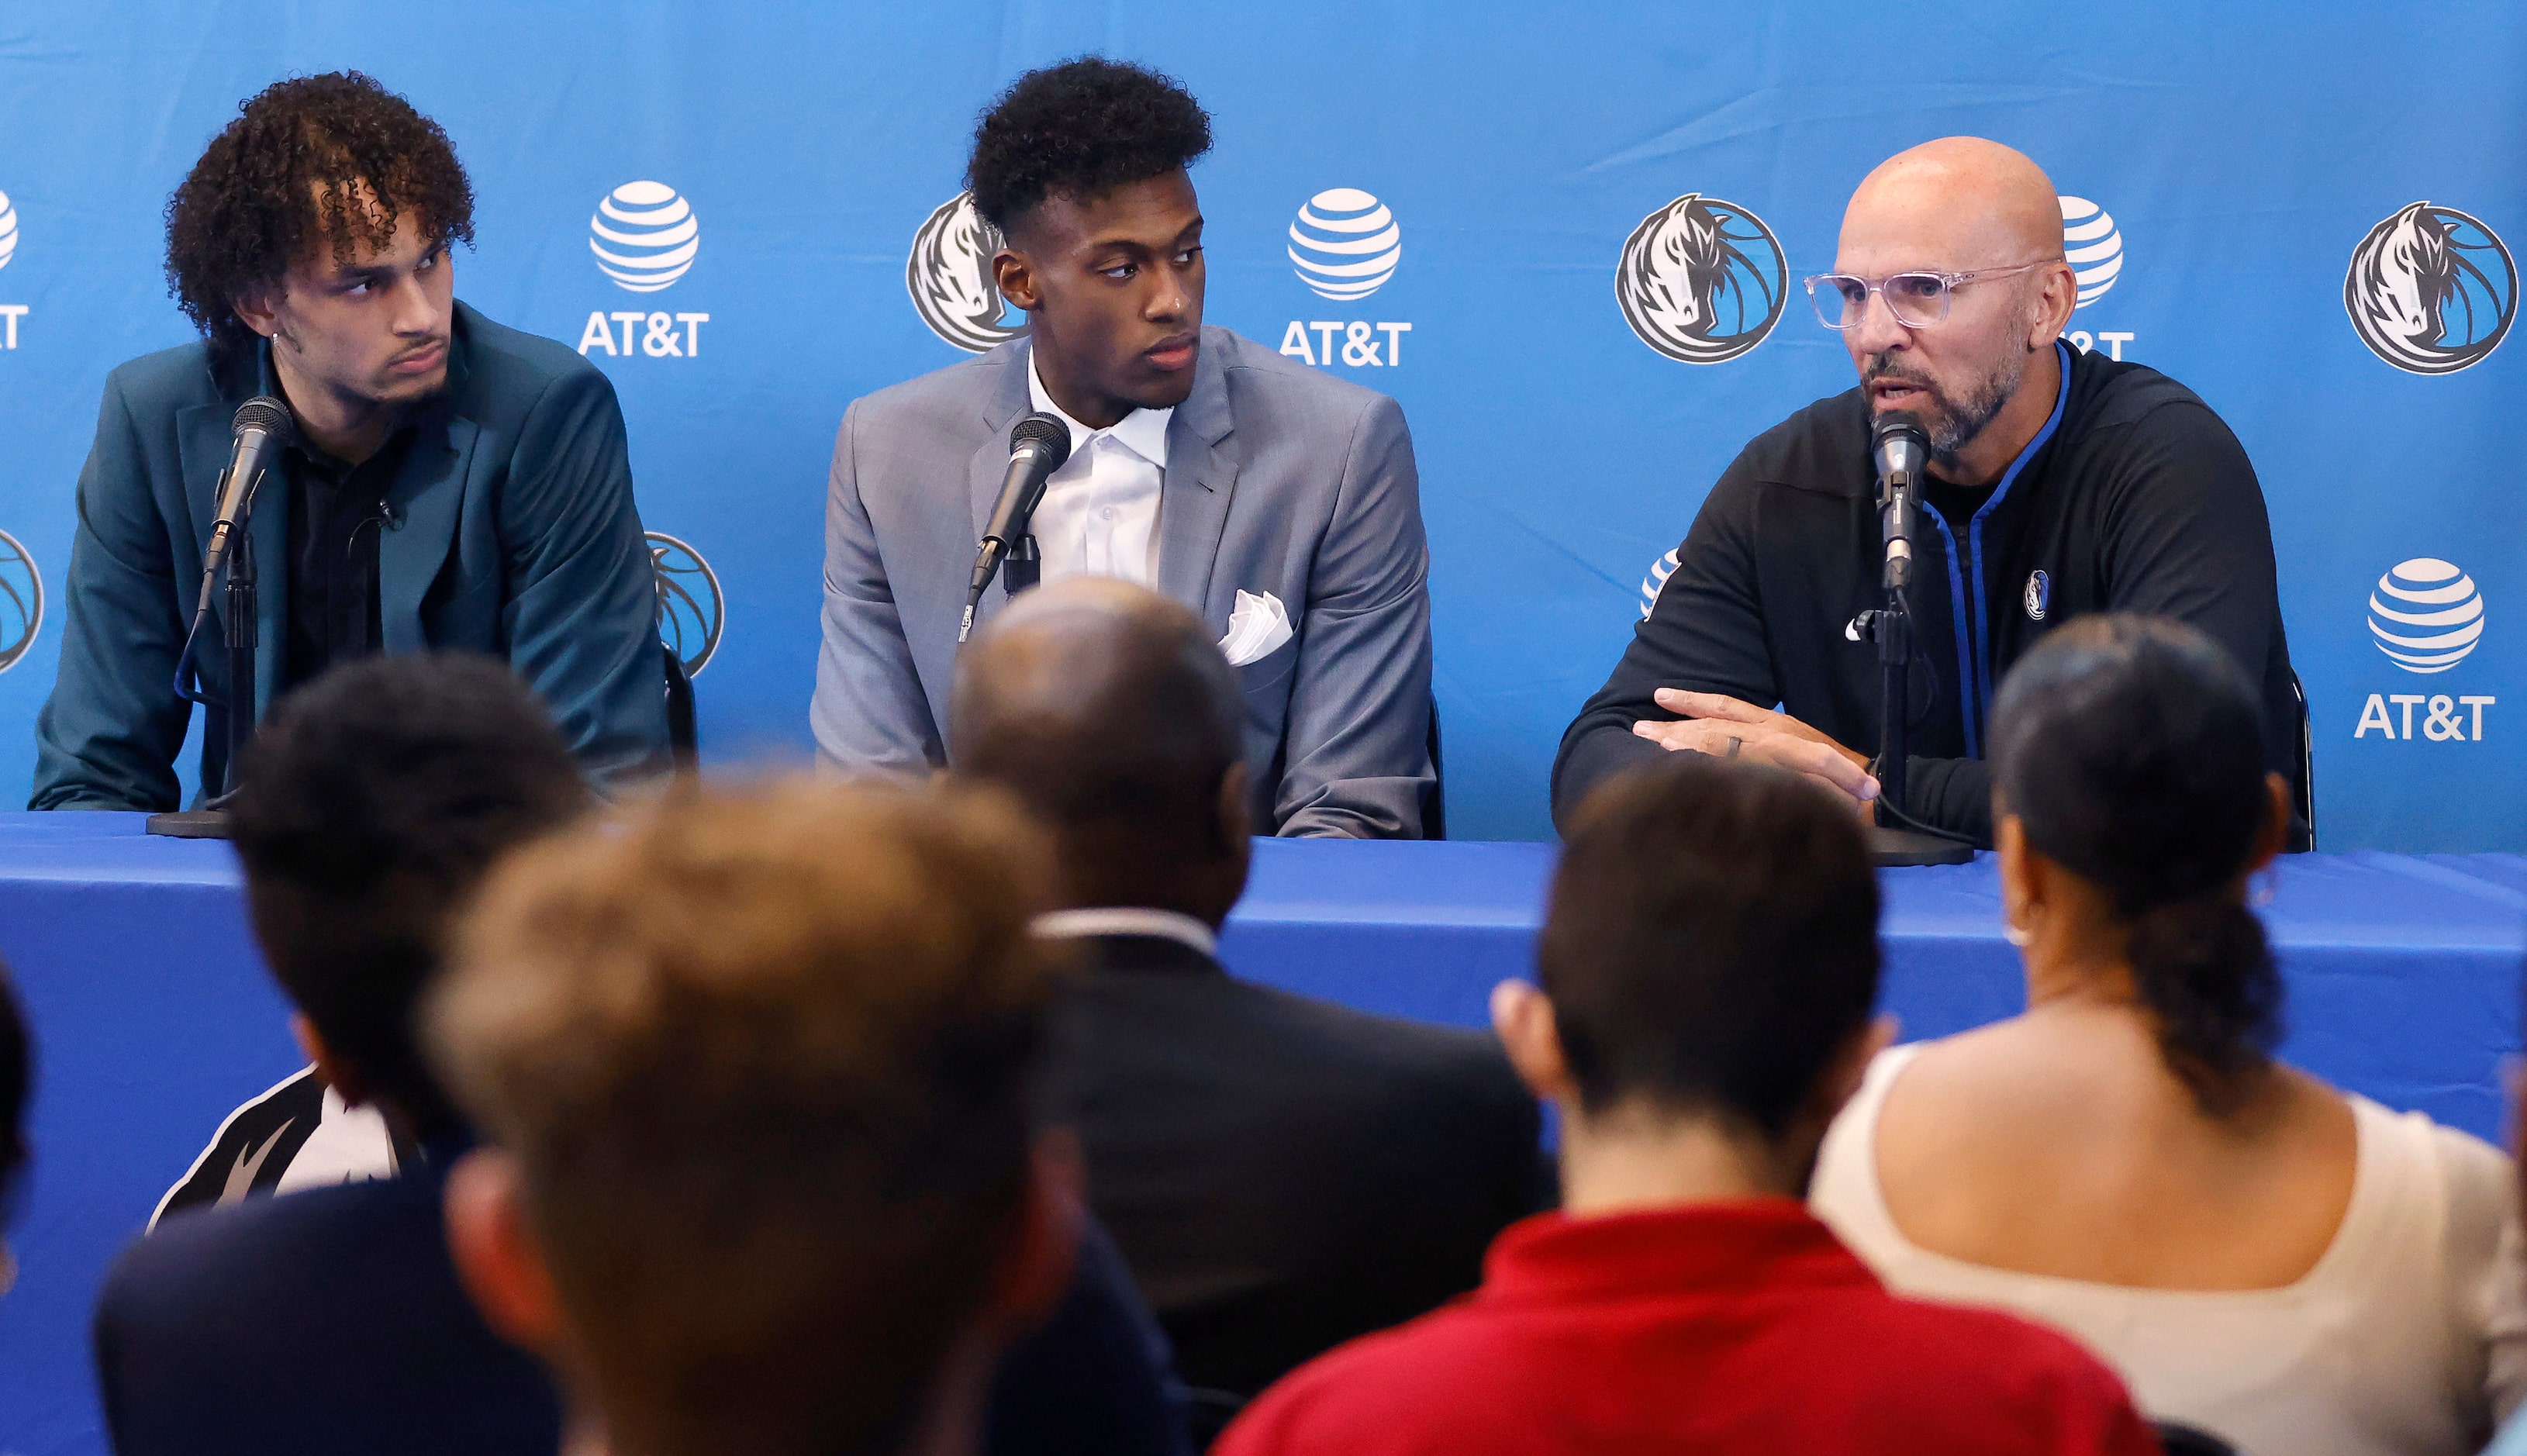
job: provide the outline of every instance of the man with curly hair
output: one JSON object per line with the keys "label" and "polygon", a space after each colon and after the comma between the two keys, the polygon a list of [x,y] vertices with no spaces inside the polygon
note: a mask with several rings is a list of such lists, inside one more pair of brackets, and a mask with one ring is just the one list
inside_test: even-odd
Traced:
{"label": "man with curly hair", "polygon": [[[260,588],[254,712],[333,663],[378,653],[459,648],[500,656],[548,702],[582,769],[602,785],[663,762],[667,738],[653,571],[633,496],[622,415],[607,378],[566,346],[501,327],[454,298],[452,246],[473,241],[473,191],[442,129],[368,77],[350,72],[283,80],[251,98],[196,164],[168,205],[168,281],[203,340],[128,362],[108,377],[94,447],[81,475],[59,676],[40,720],[31,808],[174,809],[191,705],[174,690],[239,403],[259,393],[286,402],[296,438],[262,482],[241,549],[253,552]],[[228,753],[224,604],[217,597],[193,660],[211,709],[199,772],[207,793],[225,780]]]}
{"label": "man with curly hair", "polygon": [[[843,420],[830,477],[823,644],[811,719],[824,762],[841,768],[926,771],[950,758],[948,703],[970,567],[1008,460],[1010,425],[1033,410],[1065,424],[1073,446],[1031,523],[1043,580],[1089,573],[1149,585],[1199,613],[1239,671],[1252,822],[1276,835],[1419,837],[1435,777],[1429,747],[1427,555],[1412,443],[1398,404],[1204,321],[1203,216],[1186,167],[1211,147],[1210,117],[1172,80],[1138,67],[1089,56],[1022,77],[980,121],[966,178],[974,207],[990,229],[996,287],[1027,320],[1027,335],[976,358],[854,401]],[[1023,582],[1012,579],[987,592],[976,621],[986,621]]]}

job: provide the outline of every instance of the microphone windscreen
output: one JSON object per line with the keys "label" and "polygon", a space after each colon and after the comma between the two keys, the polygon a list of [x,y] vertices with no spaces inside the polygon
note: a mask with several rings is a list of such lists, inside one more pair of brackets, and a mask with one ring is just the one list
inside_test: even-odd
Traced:
{"label": "microphone windscreen", "polygon": [[1925,450],[1928,446],[1928,434],[1918,415],[1908,409],[1889,412],[1877,418],[1873,424],[1872,439],[1873,449],[1881,448],[1891,439],[1900,435],[1916,438]]}
{"label": "microphone windscreen", "polygon": [[273,438],[276,442],[285,444],[294,437],[294,421],[286,406],[280,400],[268,395],[257,395],[241,404],[232,419],[232,434],[240,435],[250,429],[262,430]]}
{"label": "microphone windscreen", "polygon": [[1909,411],[1897,410],[1878,418],[1873,424],[1871,461],[1882,485],[1898,479],[1916,484],[1928,460],[1930,449],[1929,436],[1918,416]]}
{"label": "microphone windscreen", "polygon": [[1038,411],[1022,417],[1012,427],[1009,439],[1010,449],[1013,454],[1025,443],[1032,441],[1044,444],[1056,470],[1065,462],[1072,446],[1068,427],[1057,417],[1048,412]]}

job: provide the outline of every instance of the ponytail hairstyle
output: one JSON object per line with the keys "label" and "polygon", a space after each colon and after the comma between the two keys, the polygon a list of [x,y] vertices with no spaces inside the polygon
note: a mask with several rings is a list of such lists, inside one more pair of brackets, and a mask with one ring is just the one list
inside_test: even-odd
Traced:
{"label": "ponytail hairstyle", "polygon": [[2164,618],[2115,614],[2082,618],[2047,635],[2004,679],[1993,709],[1993,777],[2001,813],[2018,816],[2029,846],[2106,891],[2128,937],[2128,957],[2138,993],[2154,1017],[2161,1055],[2207,1113],[2233,1110],[2251,1075],[2267,1067],[2282,1027],[2283,989],[2262,926],[2244,903],[2240,885],[2270,819],[2260,708],[2242,671],[2221,646],[2193,627]]}

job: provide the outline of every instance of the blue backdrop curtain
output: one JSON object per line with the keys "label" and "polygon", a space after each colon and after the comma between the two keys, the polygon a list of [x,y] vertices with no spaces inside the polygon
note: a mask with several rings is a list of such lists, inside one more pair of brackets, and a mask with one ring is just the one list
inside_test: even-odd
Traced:
{"label": "blue backdrop curtain", "polygon": [[670,5],[15,4],[0,17],[0,798],[22,803],[56,656],[76,480],[107,369],[188,337],[160,276],[165,197],[241,99],[281,76],[352,66],[375,75],[447,127],[478,189],[478,248],[457,259],[458,293],[494,317],[581,347],[616,380],[629,419],[640,503],[676,592],[670,626],[697,660],[703,738],[717,761],[806,754],[826,465],[838,417],[852,396],[955,360],[1011,326],[971,266],[984,240],[954,202],[974,113],[1021,70],[1090,50],[1144,61],[1180,77],[1214,114],[1218,147],[1195,174],[1209,221],[1210,319],[1399,397],[1416,431],[1429,537],[1453,831],[1461,837],[1544,837],[1546,776],[1560,730],[1624,646],[1641,598],[1718,473],[1751,435],[1851,380],[1838,340],[1810,317],[1796,280],[1831,265],[1842,202],[1876,161],[1931,136],[1977,132],[2023,148],[2053,176],[2085,285],[2073,341],[2150,363],[2199,390],[2244,441],[2270,500],[2291,640],[2310,700],[2325,848],[2527,849],[2526,506],[2512,463],[2527,344],[2505,342],[2526,218],[2527,10],[2513,5],[1960,5],[1901,18],[1874,6],[1008,3]]}

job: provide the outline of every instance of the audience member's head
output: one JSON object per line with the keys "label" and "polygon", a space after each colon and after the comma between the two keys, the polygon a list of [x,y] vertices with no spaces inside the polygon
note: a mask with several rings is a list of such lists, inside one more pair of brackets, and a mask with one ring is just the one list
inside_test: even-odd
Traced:
{"label": "audience member's head", "polygon": [[1794,774],[1694,754],[1673,754],[1608,783],[1584,804],[1562,855],[1538,950],[1541,988],[1508,981],[1494,993],[1495,1024],[1523,1078],[1565,1110],[1566,1182],[1579,1157],[1630,1158],[1683,1126],[1702,1127],[1732,1148],[1762,1192],[1801,1190],[1827,1126],[1884,1039],[1871,1020],[1879,978],[1878,889],[1858,825],[1823,791]]}
{"label": "audience member's head", "polygon": [[2167,1065],[2210,1111],[2227,1106],[2248,1076],[2265,1069],[2279,1031],[2283,990],[2259,922],[2245,904],[2247,876],[2270,862],[2285,841],[2290,809],[2287,784],[2264,765],[2258,699],[2228,652],[2197,629],[2170,620],[2108,614],[2084,618],[2053,631],[2007,675],[1994,704],[1992,748],[1996,841],[2002,859],[2005,910],[2031,966],[2130,974],[2130,993],[2151,1014]]}
{"label": "audience member's head", "polygon": [[[29,1154],[25,1124],[32,1087],[31,1046],[27,1025],[5,964],[0,964],[0,1225],[14,1205],[14,1193]],[[5,1292],[14,1279],[15,1265],[4,1241],[0,1241],[0,1292]]]}
{"label": "audience member's head", "polygon": [[952,709],[955,771],[1012,793],[1058,840],[1064,901],[1075,906],[1142,906],[1180,911],[1218,925],[1243,892],[1251,849],[1241,739],[1242,707],[1235,675],[1199,618],[1155,592],[1115,580],[1080,577],[1063,580],[1026,595],[976,634],[957,662]]}
{"label": "audience member's head", "polygon": [[437,1065],[490,1145],[454,1170],[447,1204],[451,1242],[470,1287],[496,1328],[548,1356],[619,1456],[958,1449],[1002,1344],[1059,1297],[1077,1217],[1058,1160],[1039,1145],[1028,1103],[1054,983],[1048,949],[1029,934],[1044,848],[1017,810],[975,790],[795,785],[684,792],[528,849],[501,868],[469,917],[426,1023]]}
{"label": "audience member's head", "polygon": [[427,1137],[456,1122],[419,1052],[413,1027],[416,1003],[438,969],[448,922],[500,854],[582,813],[591,800],[576,764],[540,699],[498,662],[487,657],[451,653],[385,655],[345,664],[285,698],[248,752],[231,819],[255,930],[271,967],[298,1009],[299,1035],[335,1089],[349,1103],[369,1101],[411,1135]]}

